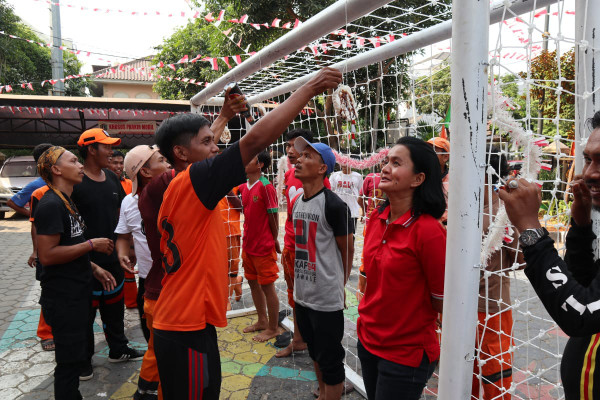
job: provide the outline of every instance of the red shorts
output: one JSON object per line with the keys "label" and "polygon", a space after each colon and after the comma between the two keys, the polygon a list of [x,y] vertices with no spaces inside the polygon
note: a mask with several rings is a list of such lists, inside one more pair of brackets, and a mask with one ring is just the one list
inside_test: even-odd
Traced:
{"label": "red shorts", "polygon": [[293,309],[295,305],[293,298],[294,284],[294,278],[295,274],[294,270],[295,250],[286,248],[282,249],[281,261],[284,273],[284,277],[287,285],[288,303]]}
{"label": "red shorts", "polygon": [[242,263],[244,270],[244,275],[247,280],[258,280],[259,285],[266,285],[275,282],[278,278],[279,269],[277,263],[277,256],[274,248],[270,255],[262,256],[255,256],[247,254],[245,251],[242,251]]}

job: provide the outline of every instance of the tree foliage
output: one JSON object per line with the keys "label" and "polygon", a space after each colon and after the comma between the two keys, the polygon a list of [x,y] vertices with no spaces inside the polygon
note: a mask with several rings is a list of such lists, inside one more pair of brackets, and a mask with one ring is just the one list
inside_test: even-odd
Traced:
{"label": "tree foliage", "polygon": [[435,73],[429,76],[425,76],[415,79],[414,92],[416,109],[419,114],[432,114],[444,119],[450,105],[450,90],[451,82],[450,65],[444,62]]}
{"label": "tree foliage", "polygon": [[[544,50],[531,61],[530,79],[534,79],[534,85],[530,91],[531,97],[537,101],[542,117],[552,119],[559,118],[558,125],[559,131],[562,136],[574,139],[574,121],[575,115],[575,96],[571,93],[575,93],[575,65],[574,60],[575,56],[574,48],[559,57],[556,51],[550,52]],[[544,127],[544,134],[553,135],[557,130],[556,124],[545,120]],[[520,77],[527,78],[526,73],[521,73]]]}
{"label": "tree foliage", "polygon": [[[50,49],[46,47],[41,47],[35,44],[11,38],[5,35],[0,35],[0,85],[11,85],[13,89],[13,94],[36,94],[40,95],[47,94],[48,86],[42,88],[40,83],[51,78],[52,74],[51,65]],[[14,12],[12,8],[4,0],[0,0],[0,31],[37,42],[43,42]],[[65,93],[70,96],[84,95],[84,91],[88,84],[87,79],[82,78],[65,82]],[[67,52],[63,52],[65,75],[78,75],[82,65],[76,56]],[[33,82],[34,92],[26,88],[21,88],[19,84]]]}
{"label": "tree foliage", "polygon": [[[358,118],[359,131],[368,131],[371,135],[361,135],[357,140],[361,147],[374,150],[377,146],[378,139],[382,139],[386,113],[397,107],[397,100],[410,90],[407,72],[407,62],[409,55],[404,55],[367,66],[346,74],[345,83],[354,88],[356,101],[361,105]],[[185,55],[193,57],[198,54],[211,57],[221,57],[260,50],[289,31],[262,27],[258,30],[246,25],[223,22],[217,27],[213,24],[208,24],[202,19],[197,19],[167,38],[159,49],[155,62],[174,63]],[[336,1],[333,0],[207,0],[203,2],[206,10],[216,13],[223,8],[226,18],[248,15],[249,21],[259,23],[272,21],[276,18],[282,19],[281,23],[307,20]],[[409,34],[439,23],[450,0],[431,1],[427,0],[405,0],[400,3],[403,9],[418,9],[419,13],[406,13],[397,7],[381,8],[376,16],[364,17],[360,20],[361,26],[377,27],[377,32],[390,32],[397,31],[399,24],[405,27],[404,32]],[[332,146],[338,148],[338,135],[348,130],[348,126],[335,116],[330,95],[325,102],[310,103],[319,117],[319,131],[327,135]],[[229,71],[220,60],[219,71],[213,71],[211,64],[204,62],[188,63],[174,71],[166,66],[159,69],[161,75],[210,82]],[[155,85],[155,89],[163,99],[189,99],[202,88],[195,85],[185,85],[176,80],[161,80]],[[317,69],[326,63],[322,55],[314,56],[308,48],[305,52],[297,52],[287,59],[288,64],[309,65]],[[345,49],[327,48],[327,56],[344,55]],[[331,34],[329,38],[335,41],[346,38]],[[223,30],[235,36],[233,41],[224,35]],[[426,14],[437,18],[422,18]]]}

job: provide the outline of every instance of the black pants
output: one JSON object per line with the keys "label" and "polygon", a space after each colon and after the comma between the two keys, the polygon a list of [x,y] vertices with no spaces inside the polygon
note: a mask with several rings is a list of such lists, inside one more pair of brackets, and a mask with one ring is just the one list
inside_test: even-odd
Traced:
{"label": "black pants", "polygon": [[184,399],[203,400],[218,400],[220,395],[221,377],[221,369],[220,358],[215,327],[207,324],[205,329],[198,331],[169,331],[153,329],[154,337],[154,346],[163,396],[164,400],[180,400]]}
{"label": "black pants", "polygon": [[323,382],[328,385],[336,385],[345,381],[345,376],[344,363],[345,351],[342,345],[342,340],[344,332],[344,321],[343,310],[328,312],[314,310],[295,303],[296,317],[299,331],[308,348],[311,359],[317,363],[321,372]]}
{"label": "black pants", "polygon": [[88,335],[89,347],[88,360],[90,364],[94,351],[94,339],[93,326],[98,308],[103,324],[103,329],[107,343],[111,352],[121,353],[127,348],[128,340],[124,332],[124,296],[123,292],[124,280],[124,273],[119,264],[108,267],[101,266],[109,271],[114,277],[117,283],[117,287],[111,291],[104,291],[100,282],[94,279],[92,297],[92,308],[89,317]]}
{"label": "black pants", "polygon": [[392,362],[379,357],[369,352],[359,341],[357,345],[358,355],[361,363],[363,379],[368,400],[385,400],[389,399],[408,400],[417,400],[419,399],[428,380],[431,376],[437,364],[437,361],[430,363],[428,358],[424,351],[421,364],[416,368],[403,365]]}
{"label": "black pants", "polygon": [[[564,349],[561,364],[561,377],[564,388],[565,398],[567,400],[584,399],[584,394],[581,390],[587,391],[592,387],[592,397],[589,399],[596,399],[600,398],[600,375],[597,368],[594,367],[598,365],[598,358],[592,359],[591,356],[598,345],[596,341],[596,335],[591,336],[570,337]],[[591,361],[591,368],[586,370],[584,366],[586,359]],[[582,378],[584,378],[584,383],[582,386]]]}
{"label": "black pants", "polygon": [[51,327],[54,339],[56,366],[54,374],[54,392],[56,400],[77,400],[82,399],[79,389],[79,374],[87,362],[88,348],[89,344],[87,338],[88,319],[91,307],[91,296],[76,300],[58,299],[42,297],[40,301],[44,318]]}
{"label": "black pants", "polygon": [[136,301],[137,303],[137,307],[140,318],[140,322],[142,331],[145,339],[148,343],[150,336],[150,332],[147,326],[146,320],[144,312],[144,296],[145,290],[144,286],[145,282],[145,278],[140,277],[138,280],[138,288]]}

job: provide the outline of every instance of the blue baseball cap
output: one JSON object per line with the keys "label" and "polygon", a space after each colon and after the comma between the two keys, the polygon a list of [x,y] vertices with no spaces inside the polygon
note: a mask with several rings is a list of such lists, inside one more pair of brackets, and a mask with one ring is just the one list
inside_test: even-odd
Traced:
{"label": "blue baseball cap", "polygon": [[311,143],[302,137],[298,136],[294,142],[294,148],[299,152],[303,152],[308,145],[313,149],[318,153],[319,153],[324,163],[327,167],[327,176],[333,172],[336,162],[335,156],[331,148],[325,144],[317,142],[318,143]]}

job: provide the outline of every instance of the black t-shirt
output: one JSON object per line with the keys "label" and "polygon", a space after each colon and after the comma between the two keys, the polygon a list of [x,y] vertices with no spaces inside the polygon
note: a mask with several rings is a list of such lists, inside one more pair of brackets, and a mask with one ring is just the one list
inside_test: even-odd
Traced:
{"label": "black t-shirt", "polygon": [[[54,298],[79,299],[91,295],[92,287],[92,271],[89,257],[87,253],[67,263],[61,264],[44,266],[40,279],[42,288],[42,298]],[[36,207],[34,213],[34,223],[38,235],[53,235],[60,234],[59,246],[70,246],[85,242],[82,228],[77,219],[72,216],[61,199],[53,190],[49,190],[42,198]],[[64,195],[67,200],[69,197]]]}
{"label": "black t-shirt", "polygon": [[[103,182],[97,182],[84,175],[83,181],[79,184],[75,186],[71,197],[82,216],[86,227],[84,234],[86,239],[99,238],[109,238],[116,242],[116,237],[115,230],[118,223],[120,206],[125,194],[118,177],[111,171],[103,168],[106,178]],[[111,255],[95,252],[90,253],[91,261],[102,267],[106,267],[118,263],[116,248]]]}

